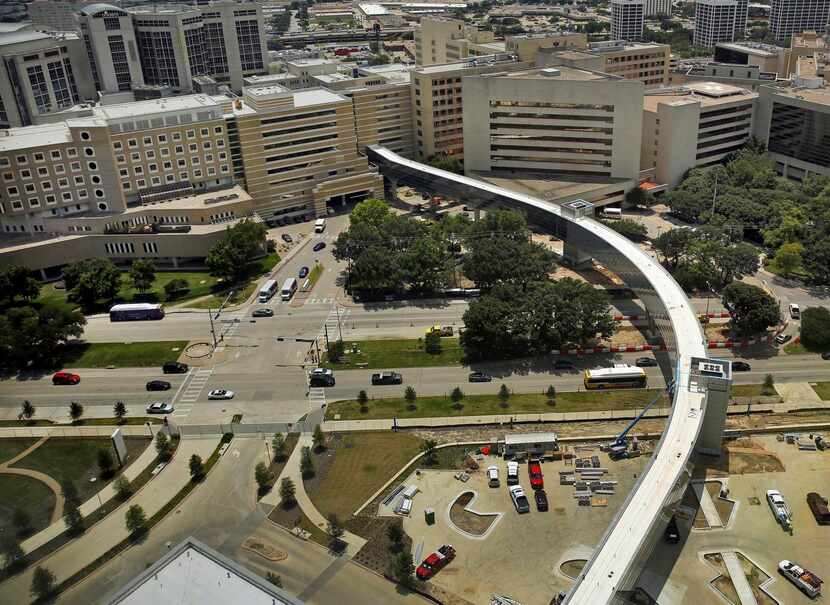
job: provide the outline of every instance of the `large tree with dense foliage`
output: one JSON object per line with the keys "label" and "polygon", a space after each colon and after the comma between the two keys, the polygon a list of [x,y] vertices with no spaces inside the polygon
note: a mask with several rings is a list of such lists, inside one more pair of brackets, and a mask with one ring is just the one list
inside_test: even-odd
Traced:
{"label": "large tree with dense foliage", "polygon": [[825,307],[809,307],[801,312],[800,338],[803,345],[808,349],[821,352],[830,351],[830,310]]}
{"label": "large tree with dense foliage", "polygon": [[243,220],[228,228],[223,238],[210,249],[206,258],[206,263],[212,275],[233,282],[243,279],[248,273],[248,265],[257,256],[263,254],[265,249],[266,229],[263,223],[249,220]]}
{"label": "large tree with dense foliage", "polygon": [[75,298],[85,306],[90,306],[99,300],[112,300],[117,294],[122,284],[122,275],[118,268],[109,259],[93,258],[68,265],[63,271],[63,277],[66,288]]}
{"label": "large tree with dense foliage", "polygon": [[722,302],[732,316],[732,326],[741,336],[748,336],[757,334],[778,323],[779,319],[779,310],[777,301],[762,289],[752,285],[741,282],[733,282],[724,289],[722,295]]}
{"label": "large tree with dense foliage", "polygon": [[18,296],[25,301],[31,301],[38,296],[40,289],[40,282],[32,276],[31,272],[26,267],[17,265],[9,265],[4,267],[0,267],[0,301],[7,303],[14,301]]}
{"label": "large tree with dense foliage", "polygon": [[29,366],[41,368],[48,368],[56,364],[60,358],[66,341],[81,336],[86,319],[80,312],[55,305],[45,305],[39,308],[28,306],[10,308],[0,316],[0,367],[7,369],[23,369]]}

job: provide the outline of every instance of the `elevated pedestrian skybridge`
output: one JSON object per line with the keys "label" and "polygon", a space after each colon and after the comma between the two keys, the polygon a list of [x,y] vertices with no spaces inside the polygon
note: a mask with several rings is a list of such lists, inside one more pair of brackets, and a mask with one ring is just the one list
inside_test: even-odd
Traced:
{"label": "elevated pedestrian skybridge", "polygon": [[567,604],[591,605],[624,602],[627,592],[631,590],[683,494],[690,476],[692,455],[703,423],[707,394],[693,375],[706,354],[704,336],[694,310],[682,289],[661,265],[630,240],[593,219],[593,205],[580,201],[561,206],[482,181],[441,170],[410,160],[379,146],[366,148],[369,160],[385,178],[387,196],[400,182],[441,195],[457,199],[473,207],[507,207],[523,212],[531,222],[551,230],[565,239],[565,257],[578,262],[591,257],[618,275],[637,293],[667,348],[667,363],[661,364],[667,384],[674,383],[672,411],[663,434],[649,463],[623,504],[566,599]]}

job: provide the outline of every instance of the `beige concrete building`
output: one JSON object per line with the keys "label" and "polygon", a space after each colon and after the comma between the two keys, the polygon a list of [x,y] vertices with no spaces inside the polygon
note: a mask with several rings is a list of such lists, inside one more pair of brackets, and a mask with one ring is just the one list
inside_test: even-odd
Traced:
{"label": "beige concrete building", "polygon": [[247,189],[253,198],[256,211],[264,218],[284,218],[311,214],[325,215],[326,205],[361,199],[382,192],[382,178],[370,171],[366,159],[358,154],[354,107],[351,99],[323,89],[289,90],[275,85],[270,87],[246,89],[242,103],[236,103],[233,110],[236,120]]}
{"label": "beige concrete building", "polygon": [[824,66],[827,62],[827,56],[828,50],[826,41],[824,37],[819,35],[814,31],[806,31],[792,36],[786,75],[797,73],[797,65],[800,58],[805,57],[813,59],[817,71],[816,75],[823,76],[824,70]]}
{"label": "beige concrete building", "polygon": [[534,34],[530,34],[505,37],[505,50],[517,56],[519,61],[534,61],[537,53],[542,49],[583,49],[588,47],[587,34],[578,32],[560,32],[556,31]]}
{"label": "beige concrete building", "polygon": [[410,159],[414,154],[414,142],[412,101],[410,85],[406,84],[386,84],[341,91],[343,95],[352,99],[355,122],[356,140],[358,149],[362,154],[367,146],[376,144],[384,146]]}
{"label": "beige concrete building", "polygon": [[53,115],[85,100],[94,100],[96,96],[95,86],[91,78],[86,52],[82,40],[74,33],[49,34],[29,31],[7,34],[0,37],[0,109],[0,128],[16,127],[42,123],[50,120]]}
{"label": "beige concrete building", "polygon": [[107,258],[122,266],[140,258],[151,259],[159,267],[197,266],[203,263],[209,251],[224,235],[227,228],[241,220],[260,220],[252,211],[252,198],[240,187],[143,205],[118,213],[105,213],[50,219],[53,236],[16,241],[6,239],[0,247],[0,263],[22,265],[39,272],[43,279],[58,277],[62,266],[90,258]]}
{"label": "beige concrete building", "polygon": [[731,85],[712,82],[689,82],[685,86],[646,94],[643,100],[642,139],[640,165],[643,170],[655,169],[654,181],[674,187],[680,182],[684,173],[691,168],[709,166],[721,162],[725,156],[742,148],[752,133],[757,93]]}
{"label": "beige concrete building", "polygon": [[87,51],[91,71],[97,90],[105,93],[129,91],[135,86],[144,84],[141,62],[130,12],[105,4],[91,4],[81,8],[76,15],[77,23]]}
{"label": "beige concrete building", "polygon": [[518,62],[510,55],[495,55],[474,60],[422,67],[412,71],[412,102],[414,118],[415,144],[415,157],[419,159],[427,159],[437,154],[449,154],[463,159],[465,148],[463,128],[462,78],[467,76],[521,69],[526,69],[532,65],[528,62]]}
{"label": "beige concrete building", "polygon": [[647,86],[665,86],[670,82],[671,49],[667,44],[627,42],[618,40],[606,42],[592,43],[586,49],[561,51],[554,49],[542,49],[536,55],[536,67],[555,67],[559,65],[605,72],[629,80],[638,80]]}
{"label": "beige concrete building", "polygon": [[797,78],[790,87],[763,86],[759,88],[759,97],[754,129],[755,136],[767,142],[769,155],[775,160],[777,171],[788,178],[801,181],[810,173],[830,176],[830,147],[827,143],[830,132],[830,91],[821,78]]}
{"label": "beige concrete building", "polygon": [[789,50],[775,45],[746,41],[742,42],[720,43],[715,46],[714,62],[744,66],[757,65],[762,72],[776,73],[783,78],[788,77],[787,68],[789,61]]}
{"label": "beige concrete building", "polygon": [[644,84],[598,72],[566,67],[477,75],[464,78],[464,117],[465,171],[507,174],[520,173],[567,177],[574,176],[604,179],[637,179],[640,171],[639,161],[631,151],[640,147]]}
{"label": "beige concrete building", "polygon": [[736,86],[757,92],[760,86],[776,82],[779,76],[774,72],[764,72],[756,65],[741,65],[718,63],[703,61],[688,60],[675,65],[670,75],[670,85],[677,86],[690,82],[717,82]]}
{"label": "beige concrete building", "polygon": [[466,24],[464,21],[439,17],[425,17],[421,19],[420,27],[414,32],[416,63],[419,67],[452,62],[469,57],[486,56],[505,51],[505,41],[496,41],[494,32]]}

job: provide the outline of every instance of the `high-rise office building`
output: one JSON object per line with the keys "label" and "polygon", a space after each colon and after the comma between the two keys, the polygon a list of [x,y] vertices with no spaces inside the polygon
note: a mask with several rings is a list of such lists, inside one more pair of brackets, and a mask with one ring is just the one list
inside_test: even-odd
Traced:
{"label": "high-rise office building", "polygon": [[76,27],[74,15],[85,2],[77,0],[34,0],[28,4],[28,14],[34,29],[38,31],[75,31]]}
{"label": "high-rise office building", "polygon": [[97,90],[108,93],[113,92],[130,91],[134,85],[144,84],[142,69],[131,15],[126,11],[109,5],[99,4],[91,4],[81,8],[76,15],[77,25],[83,38],[89,60],[91,71]]}
{"label": "high-rise office building", "polygon": [[644,0],[644,16],[671,15],[672,4],[671,0]]}
{"label": "high-rise office building", "polygon": [[614,40],[637,40],[642,39],[644,23],[644,0],[612,0],[611,5],[611,35]]}
{"label": "high-rise office building", "polygon": [[830,0],[772,0],[770,12],[770,30],[777,40],[784,40],[802,32],[810,30],[822,34],[827,31],[828,19],[830,19]]}
{"label": "high-rise office building", "polygon": [[415,136],[415,157],[419,159],[427,159],[437,154],[444,154],[462,158],[465,150],[463,126],[462,78],[472,75],[527,68],[531,66],[531,62],[517,62],[511,55],[496,55],[467,61],[421,67],[412,72],[412,100]]}
{"label": "high-rise office building", "polygon": [[694,45],[710,48],[721,42],[731,42],[735,40],[736,20],[738,13],[738,5],[737,0],[697,0],[695,4],[695,18]]}
{"label": "high-rise office building", "polygon": [[736,10],[735,33],[735,39],[737,40],[743,38],[745,34],[746,25],[748,17],[748,0],[736,0],[737,2]]}
{"label": "high-rise office building", "polygon": [[66,109],[82,101],[96,99],[95,85],[89,75],[90,71],[84,44],[75,33],[63,33],[51,35],[40,32],[21,32],[6,35],[0,38],[0,129],[41,123],[49,120],[49,115]]}

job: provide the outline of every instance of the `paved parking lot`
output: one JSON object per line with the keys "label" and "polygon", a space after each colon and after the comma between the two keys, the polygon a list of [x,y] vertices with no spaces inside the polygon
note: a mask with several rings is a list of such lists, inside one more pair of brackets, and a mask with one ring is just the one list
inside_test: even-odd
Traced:
{"label": "paved parking lot", "polygon": [[[549,503],[549,512],[537,512],[530,488],[526,464],[520,464],[520,484],[525,488],[531,507],[531,513],[518,515],[506,489],[506,462],[495,456],[486,457],[479,462],[481,470],[471,473],[469,482],[463,483],[454,478],[455,471],[422,471],[419,478],[412,474],[404,483],[418,486],[420,493],[415,496],[411,516],[404,519],[405,530],[413,539],[413,555],[416,565],[428,554],[443,544],[453,544],[457,551],[457,558],[430,581],[475,603],[487,602],[492,593],[507,595],[526,605],[548,605],[552,596],[572,584],[559,570],[559,565],[566,560],[587,558],[610,522],[647,461],[646,457],[620,462],[610,462],[605,455],[596,450],[590,453],[600,456],[602,466],[609,468],[608,478],[619,481],[616,495],[607,496],[609,505],[604,508],[579,507],[572,496],[573,486],[559,486],[559,470],[574,469],[561,462],[546,462],[542,464]],[[477,496],[470,506],[479,513],[504,513],[483,539],[463,535],[451,527],[448,519],[449,509],[457,497],[465,491],[475,491]],[[498,466],[501,484],[499,488],[488,488],[485,470],[491,464]],[[436,524],[428,527],[423,517],[426,507],[435,508]]]}

